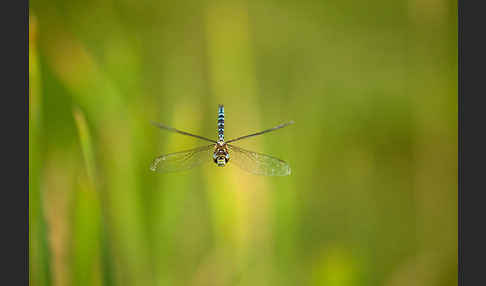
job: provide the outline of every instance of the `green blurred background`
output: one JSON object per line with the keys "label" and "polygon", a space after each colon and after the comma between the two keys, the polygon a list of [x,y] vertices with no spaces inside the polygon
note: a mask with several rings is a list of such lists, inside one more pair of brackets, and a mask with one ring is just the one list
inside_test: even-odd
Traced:
{"label": "green blurred background", "polygon": [[[365,1],[336,0],[328,1],[182,1],[128,0],[88,1],[30,0],[29,47],[29,175],[30,285],[386,285],[457,285],[457,0]],[[207,144],[196,139],[162,131],[149,124],[153,120],[214,139],[217,135],[217,104],[225,104],[227,139],[295,120],[296,124],[274,133],[242,141],[239,146],[273,155],[288,161],[292,168],[291,177],[264,177],[250,175],[233,166],[219,168],[209,161],[204,167],[180,173],[153,173],[148,169],[154,156]]]}

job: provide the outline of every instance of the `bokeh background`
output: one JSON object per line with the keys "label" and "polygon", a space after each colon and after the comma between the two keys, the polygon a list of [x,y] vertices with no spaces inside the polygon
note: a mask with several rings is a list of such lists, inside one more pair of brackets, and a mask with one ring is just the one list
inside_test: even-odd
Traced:
{"label": "bokeh background", "polygon": [[[344,0],[316,1],[222,1],[30,0],[29,45],[29,175],[30,285],[386,285],[457,285],[457,0],[357,1]],[[231,165],[218,169],[209,159],[205,166],[185,172],[166,174],[150,172],[149,167],[154,156],[207,144],[196,139],[162,131],[149,124],[152,120],[216,139],[217,104],[225,104],[227,139],[267,128],[292,119],[297,123],[276,132],[242,141],[239,146],[277,156],[289,162],[293,170],[290,177],[263,177],[248,174]]]}

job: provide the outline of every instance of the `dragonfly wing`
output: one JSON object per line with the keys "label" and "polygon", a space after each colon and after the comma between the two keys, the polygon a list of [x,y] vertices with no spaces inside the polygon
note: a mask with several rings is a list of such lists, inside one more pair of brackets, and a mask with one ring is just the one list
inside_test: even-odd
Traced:
{"label": "dragonfly wing", "polygon": [[267,155],[251,151],[246,150],[242,148],[232,145],[227,144],[230,156],[230,161],[236,165],[240,168],[248,172],[259,175],[272,176],[283,176],[290,175],[291,170],[288,164],[284,161],[274,157]]}
{"label": "dragonfly wing", "polygon": [[184,151],[162,155],[154,159],[150,167],[151,171],[172,172],[186,170],[200,165],[205,162],[210,162],[211,158],[211,154],[210,150],[214,149],[214,145],[206,146]]}

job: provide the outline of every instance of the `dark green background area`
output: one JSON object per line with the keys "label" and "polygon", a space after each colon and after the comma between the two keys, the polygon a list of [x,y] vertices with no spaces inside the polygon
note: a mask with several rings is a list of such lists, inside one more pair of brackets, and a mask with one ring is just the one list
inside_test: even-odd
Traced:
{"label": "dark green background area", "polygon": [[[457,1],[442,0],[376,1],[137,1],[47,1],[30,1],[29,70],[29,153],[30,285],[353,285],[418,286],[457,285]],[[225,104],[225,139],[230,139],[292,120],[297,123],[273,133],[243,141],[238,146],[282,158],[290,164],[293,173],[288,177],[266,177],[250,175],[230,164],[218,169],[210,158],[203,167],[179,173],[154,173],[148,170],[153,157],[207,144],[203,141],[162,131],[149,124],[156,121],[207,137],[217,139],[217,104]]]}

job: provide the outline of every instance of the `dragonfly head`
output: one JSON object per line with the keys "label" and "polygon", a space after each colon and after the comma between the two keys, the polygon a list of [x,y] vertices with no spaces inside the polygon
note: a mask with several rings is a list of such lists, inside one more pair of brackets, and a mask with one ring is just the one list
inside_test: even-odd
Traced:
{"label": "dragonfly head", "polygon": [[216,164],[220,167],[224,167],[229,160],[229,154],[225,144],[223,145],[218,144],[216,147],[216,149],[213,155],[213,159]]}

